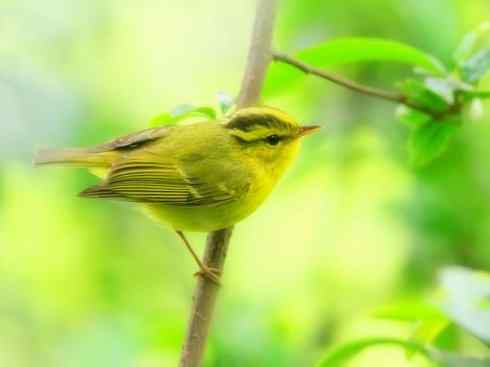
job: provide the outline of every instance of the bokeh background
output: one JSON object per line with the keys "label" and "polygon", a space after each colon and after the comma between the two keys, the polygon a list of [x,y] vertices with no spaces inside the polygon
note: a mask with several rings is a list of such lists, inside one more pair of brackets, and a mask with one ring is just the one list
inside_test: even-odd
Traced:
{"label": "bokeh background", "polygon": [[[176,366],[190,305],[196,267],[175,235],[120,203],[79,199],[77,193],[97,180],[81,170],[57,168],[34,169],[30,162],[36,148],[91,145],[146,126],[152,117],[181,103],[216,104],[216,92],[237,93],[246,56],[254,8],[254,1],[196,0],[2,0],[0,10],[0,366],[11,367],[147,367]],[[490,131],[489,118],[466,124],[447,153],[428,167],[416,170],[407,163],[406,143],[407,129],[395,119],[393,105],[349,92],[322,81],[310,79],[265,102],[289,111],[303,121],[323,124],[323,131],[305,142],[300,159],[265,205],[236,228],[227,261],[226,273],[206,363],[210,367],[311,366],[332,345],[364,335],[408,336],[411,331],[404,325],[371,318],[375,308],[402,299],[425,299],[433,297],[437,273],[444,265],[455,264],[483,270],[490,270]],[[452,53],[464,34],[490,18],[489,0],[348,0],[340,2],[319,0],[285,0],[280,12],[275,44],[288,53],[337,36],[376,36],[402,41],[423,49],[450,63]],[[405,66],[370,64],[335,69],[362,82],[389,88],[412,71]],[[424,366],[424,361],[407,360],[402,352],[380,349],[360,355],[351,366]],[[453,334],[450,343],[461,350],[481,354],[481,346],[473,339]],[[196,249],[203,250],[204,233],[190,235]]]}

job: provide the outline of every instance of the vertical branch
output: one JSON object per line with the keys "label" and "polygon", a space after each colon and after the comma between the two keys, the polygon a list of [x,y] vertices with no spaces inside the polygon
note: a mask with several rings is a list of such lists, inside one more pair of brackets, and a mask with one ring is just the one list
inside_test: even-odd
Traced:
{"label": "vertical branch", "polygon": [[252,36],[245,73],[244,74],[237,104],[238,108],[241,108],[253,105],[259,102],[262,88],[268,66],[272,59],[272,53],[271,48],[277,5],[276,0],[258,0],[258,2]]}
{"label": "vertical branch", "polygon": [[[259,102],[262,87],[268,66],[272,58],[271,47],[277,5],[276,0],[258,0],[246,68],[238,98],[237,107],[241,108],[253,105]],[[214,283],[203,277],[199,276],[193,298],[193,304],[188,325],[187,333],[182,350],[179,367],[201,367],[210,326],[214,311],[218,288]],[[208,266],[216,269],[222,272],[231,235],[233,228],[228,228],[209,233],[207,240],[203,262]]]}

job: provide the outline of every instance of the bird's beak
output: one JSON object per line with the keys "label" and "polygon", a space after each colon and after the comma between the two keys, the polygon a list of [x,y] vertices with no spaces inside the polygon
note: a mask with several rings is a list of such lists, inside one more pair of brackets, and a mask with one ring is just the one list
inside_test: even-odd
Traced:
{"label": "bird's beak", "polygon": [[300,127],[298,133],[297,132],[297,137],[302,137],[316,132],[320,130],[320,126],[316,125],[312,125],[310,126],[304,126]]}

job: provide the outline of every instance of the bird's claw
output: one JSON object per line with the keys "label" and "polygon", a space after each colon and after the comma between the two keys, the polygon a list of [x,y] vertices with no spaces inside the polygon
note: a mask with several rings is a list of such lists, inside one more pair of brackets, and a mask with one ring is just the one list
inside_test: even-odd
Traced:
{"label": "bird's claw", "polygon": [[210,267],[204,266],[199,271],[194,274],[194,276],[200,276],[209,280],[219,286],[221,285],[220,280],[221,271],[218,269]]}

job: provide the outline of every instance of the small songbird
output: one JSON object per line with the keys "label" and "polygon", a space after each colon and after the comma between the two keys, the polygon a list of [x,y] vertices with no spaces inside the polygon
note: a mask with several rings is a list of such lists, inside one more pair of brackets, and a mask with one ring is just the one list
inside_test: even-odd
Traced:
{"label": "small songbird", "polygon": [[91,148],[48,150],[40,151],[34,159],[36,165],[57,164],[84,167],[102,179],[101,183],[81,192],[80,196],[90,198],[116,199],[137,203],[154,219],[171,225],[190,252],[200,268],[199,274],[217,282],[219,277],[215,270],[205,266],[193,250],[182,231],[196,231],[207,232],[229,227],[247,217],[261,205],[298,153],[300,138],[318,130],[319,126],[300,126],[295,119],[280,110],[269,107],[251,107],[242,109],[220,121],[207,121],[184,125],[166,126],[146,129]]}

